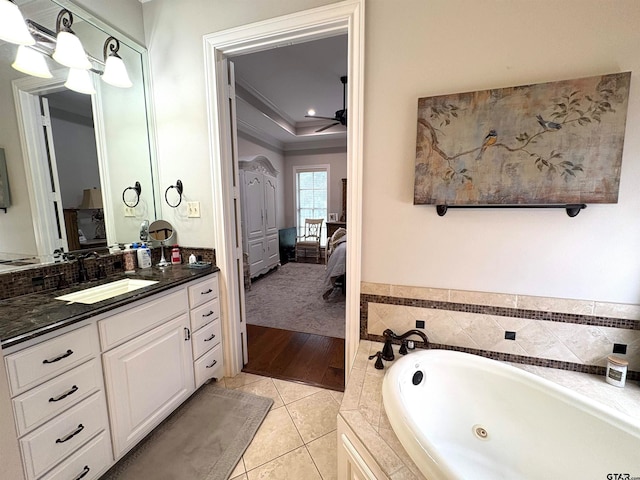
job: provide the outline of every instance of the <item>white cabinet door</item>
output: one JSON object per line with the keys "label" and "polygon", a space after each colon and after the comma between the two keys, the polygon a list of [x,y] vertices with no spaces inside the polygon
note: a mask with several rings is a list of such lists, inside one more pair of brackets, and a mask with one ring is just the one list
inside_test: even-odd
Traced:
{"label": "white cabinet door", "polygon": [[265,220],[265,235],[276,235],[276,241],[277,239],[278,230],[277,223],[277,182],[276,178],[264,174],[264,198]]}
{"label": "white cabinet door", "polygon": [[250,240],[248,243],[248,250],[249,258],[250,274],[252,277],[261,273],[264,268],[266,264],[266,252],[265,243],[264,239],[261,238],[256,240]]}
{"label": "white cabinet door", "polygon": [[248,240],[250,241],[254,239],[263,238],[264,234],[264,212],[263,208],[264,198],[264,183],[262,174],[254,172],[244,172],[244,201],[243,205],[245,217],[245,224],[244,226]]}
{"label": "white cabinet door", "polygon": [[194,391],[194,376],[189,325],[189,317],[185,314],[155,329],[104,354],[103,361],[108,402],[112,423],[112,433],[116,460],[123,455],[166,417]]}
{"label": "white cabinet door", "polygon": [[266,244],[267,248],[266,257],[266,263],[268,266],[270,268],[276,265],[280,262],[279,249],[279,239],[277,233],[276,235],[270,236],[266,238]]}

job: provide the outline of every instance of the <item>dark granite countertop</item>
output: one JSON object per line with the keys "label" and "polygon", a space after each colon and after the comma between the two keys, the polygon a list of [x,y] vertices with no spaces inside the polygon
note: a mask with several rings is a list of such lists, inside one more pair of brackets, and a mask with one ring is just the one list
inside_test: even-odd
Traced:
{"label": "dark granite countertop", "polygon": [[[24,295],[0,301],[0,347],[6,348],[52,331],[128,304],[217,271],[217,267],[194,269],[183,266],[174,266],[163,269],[156,267],[136,270],[135,274],[116,274],[102,280],[92,281],[62,289]],[[54,298],[124,278],[152,280],[158,280],[156,284],[92,304],[68,303]]]}

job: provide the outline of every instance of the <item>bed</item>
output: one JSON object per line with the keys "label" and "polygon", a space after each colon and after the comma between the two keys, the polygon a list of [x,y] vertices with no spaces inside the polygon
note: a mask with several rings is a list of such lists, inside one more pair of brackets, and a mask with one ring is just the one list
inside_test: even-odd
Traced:
{"label": "bed", "polygon": [[346,282],[346,230],[340,228],[332,236],[328,243],[328,258],[323,290],[324,292],[323,297],[326,301],[336,288],[340,288],[344,294]]}

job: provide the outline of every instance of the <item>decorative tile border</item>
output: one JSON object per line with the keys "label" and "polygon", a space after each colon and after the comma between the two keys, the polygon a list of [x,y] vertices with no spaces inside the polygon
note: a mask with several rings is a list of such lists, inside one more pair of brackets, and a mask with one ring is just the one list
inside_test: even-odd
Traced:
{"label": "decorative tile border", "polygon": [[[640,331],[640,320],[579,313],[571,313],[456,302],[439,300],[444,298],[451,300],[450,291],[434,289],[423,289],[411,287],[402,288],[377,284],[372,288],[362,289],[372,293],[362,293],[360,297],[360,338],[375,341],[383,342],[384,338],[378,333],[369,333],[369,303],[377,304],[376,313],[384,305],[391,305],[395,307],[414,307],[445,312],[455,312],[496,317],[507,317],[511,320],[516,319],[532,321],[554,322],[571,325],[602,327],[622,329],[622,331]],[[454,345],[431,343],[430,347],[466,352],[497,360],[580,372],[598,375],[604,375],[606,368],[601,365],[545,358],[515,353],[500,352],[469,347],[462,345]],[[484,302],[489,298],[489,302],[513,305],[508,297],[497,294],[485,294],[481,292],[464,292],[464,297]],[[406,293],[418,293],[421,298],[410,298],[390,296],[401,292]],[[627,379],[632,380],[640,380],[640,371],[629,371]],[[620,305],[622,311],[629,311],[630,306]],[[615,308],[607,308],[608,312],[616,312]],[[545,303],[545,298],[540,298],[541,305]],[[576,358],[572,354],[564,359]],[[552,305],[555,299],[550,299]],[[434,297],[438,300],[428,299]],[[563,299],[558,299],[559,304]]]}
{"label": "decorative tile border", "polygon": [[538,320],[588,325],[640,330],[640,321],[628,319],[589,315],[513,308],[449,302],[395,297],[367,294],[361,294],[361,303],[366,302],[413,307],[426,308],[459,312]]}

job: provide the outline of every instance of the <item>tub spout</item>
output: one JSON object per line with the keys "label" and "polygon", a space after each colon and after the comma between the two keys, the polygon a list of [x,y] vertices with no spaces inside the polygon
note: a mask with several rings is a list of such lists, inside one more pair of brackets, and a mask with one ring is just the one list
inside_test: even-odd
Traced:
{"label": "tub spout", "polygon": [[428,349],[429,343],[428,338],[425,333],[421,331],[416,329],[413,329],[408,331],[401,335],[394,337],[399,340],[404,340],[411,336],[411,335],[415,335],[421,338],[422,341]]}

